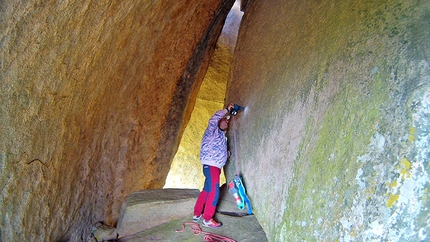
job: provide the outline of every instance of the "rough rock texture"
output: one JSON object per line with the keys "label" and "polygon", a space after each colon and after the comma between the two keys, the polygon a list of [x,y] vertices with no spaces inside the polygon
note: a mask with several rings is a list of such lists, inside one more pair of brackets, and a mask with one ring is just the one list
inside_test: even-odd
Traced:
{"label": "rough rock texture", "polygon": [[1,63],[0,82],[0,164],[1,168],[0,181],[0,228],[3,241],[84,241],[95,221],[102,221],[109,225],[115,225],[124,197],[133,191],[163,186],[182,132],[188,119],[209,60],[224,21],[233,1],[208,0],[148,1],[5,1],[0,3],[0,59]]}
{"label": "rough rock texture", "polygon": [[[220,36],[215,50],[204,79],[200,87],[191,117],[185,129],[180,143],[167,177],[165,187],[176,188],[198,188],[202,189],[204,184],[204,177],[202,173],[202,168],[200,164],[199,156],[201,140],[204,132],[208,124],[208,121],[215,111],[224,108],[225,96],[229,71],[237,38],[239,26],[243,13],[239,9],[239,3],[235,2],[232,9],[227,16],[224,27]],[[225,183],[225,177],[222,172],[220,184]]]}
{"label": "rough rock texture", "polygon": [[[306,1],[293,0],[289,1],[250,1],[243,18],[233,59],[226,99],[246,106],[246,111],[237,116],[238,160],[247,190],[254,207],[254,214],[266,232],[269,241],[428,241],[430,232],[429,214],[430,102],[430,1],[406,1],[398,0],[376,1],[336,0]],[[234,169],[231,162],[226,176],[231,179]]]}
{"label": "rough rock texture", "polygon": [[[223,45],[217,45],[214,55],[209,65],[208,71],[198,93],[194,108],[187,126],[184,131],[182,138],[166,179],[165,188],[202,188],[204,183],[204,177],[202,171],[202,167],[199,160],[201,140],[204,132],[208,124],[208,121],[215,111],[223,108],[227,82],[228,72],[232,56]],[[225,176],[222,177],[221,183],[225,182]]]}
{"label": "rough rock texture", "polygon": [[[236,205],[235,202],[230,199],[230,195],[225,186],[221,187],[221,192],[219,206],[217,207],[218,213],[214,214],[216,219],[223,222],[223,226],[219,228],[215,229],[203,227],[200,220],[198,223],[192,223],[192,211],[189,211],[188,215],[179,219],[175,219],[152,228],[141,231],[132,235],[125,236],[118,239],[118,242],[133,242],[156,241],[173,241],[197,241],[195,242],[207,241],[204,236],[212,236],[211,238],[222,236],[238,241],[257,242],[263,242],[267,241],[266,235],[254,215],[246,215],[246,216],[239,214],[244,210],[239,210]],[[212,241],[226,241],[228,240],[214,240]],[[142,222],[145,220],[142,217]],[[170,201],[173,203],[176,201]]]}
{"label": "rough rock texture", "polygon": [[[247,109],[237,116],[237,159],[255,214],[270,241],[426,241],[430,232],[429,222],[430,90],[430,2],[413,0],[345,1],[328,0],[310,1],[247,1],[227,87],[226,102],[237,102]],[[184,127],[190,115],[212,46],[226,12],[217,11],[223,7],[220,0],[136,1],[7,1],[0,2],[0,168],[0,228],[2,241],[83,241],[95,221],[102,221],[115,226],[124,197],[133,191],[162,187]],[[231,162],[226,173],[230,179],[235,169]]]}
{"label": "rough rock texture", "polygon": [[121,208],[121,212],[117,226],[118,236],[121,237],[134,234],[141,231],[160,225],[174,219],[179,219],[188,216],[193,209],[196,199],[200,192],[196,189],[151,189],[147,190],[143,190],[138,192],[134,192],[127,196]]}

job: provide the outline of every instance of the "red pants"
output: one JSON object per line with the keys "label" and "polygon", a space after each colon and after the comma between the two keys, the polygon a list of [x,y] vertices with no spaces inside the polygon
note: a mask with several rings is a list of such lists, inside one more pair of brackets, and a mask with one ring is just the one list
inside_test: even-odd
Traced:
{"label": "red pants", "polygon": [[[201,215],[203,212],[203,218],[207,221],[213,218],[216,211],[216,207],[219,199],[220,190],[219,186],[221,169],[219,168],[207,165],[203,165],[203,172],[205,179],[204,187],[199,196],[196,202],[194,209],[194,215]],[[204,208],[204,213],[203,211]]]}

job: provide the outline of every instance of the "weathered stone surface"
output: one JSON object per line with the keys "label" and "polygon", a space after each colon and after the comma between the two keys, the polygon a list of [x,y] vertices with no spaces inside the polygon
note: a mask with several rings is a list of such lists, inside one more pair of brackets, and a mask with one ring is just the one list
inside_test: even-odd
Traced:
{"label": "weathered stone surface", "polygon": [[[225,96],[229,71],[237,38],[240,21],[243,14],[239,9],[239,3],[235,2],[234,6],[228,15],[226,21],[207,71],[206,75],[200,87],[191,117],[183,134],[179,147],[173,160],[166,181],[165,187],[176,188],[203,188],[204,178],[200,164],[199,155],[201,140],[208,123],[208,121],[215,111],[224,108]],[[225,183],[225,177],[222,172],[220,184]]]}
{"label": "weathered stone surface", "polygon": [[[247,107],[245,111],[237,116],[239,165],[255,214],[270,241],[428,241],[429,152],[430,35],[430,1],[396,0],[380,1],[326,0],[307,2],[292,0],[272,2],[248,0],[228,82],[226,101],[233,101]],[[116,223],[123,198],[132,191],[162,186],[183,128],[189,117],[199,83],[191,84],[186,78],[200,80],[208,60],[193,51],[206,49],[200,45],[220,8],[221,1],[81,1],[5,1],[1,2],[0,25],[0,188],[0,229],[3,241],[81,241],[95,221],[104,221],[111,225]],[[235,169],[230,165],[227,176],[231,177]]]}
{"label": "weathered stone surface", "polygon": [[212,0],[144,1],[33,1],[7,1],[1,1],[0,16],[0,162],[1,170],[0,225],[4,241],[78,241],[86,238],[92,225],[97,221],[102,221],[111,226],[116,224],[124,197],[132,191],[162,187],[195,99],[224,20],[233,1]]}
{"label": "weathered stone surface", "polygon": [[194,205],[199,194],[199,190],[195,189],[152,189],[135,192],[126,197],[121,209],[121,214],[118,221],[117,230],[119,237],[127,236],[154,227],[172,220],[181,218],[186,216],[193,211]]}
{"label": "weathered stone surface", "polygon": [[97,222],[92,228],[92,232],[91,236],[87,239],[87,242],[91,242],[95,241],[96,242],[103,241],[114,240],[118,238],[118,234],[116,228],[108,226],[99,222]]}
{"label": "weathered stone surface", "polygon": [[[238,242],[264,242],[268,241],[264,231],[258,222],[258,221],[254,215],[252,215],[241,217],[230,216],[221,214],[216,214],[216,219],[223,222],[223,227],[215,229],[206,228],[199,223],[199,227],[195,229],[190,226],[197,226],[191,222],[190,217],[193,215],[191,214],[184,218],[173,220],[169,222],[133,235],[124,237],[119,239],[118,242],[138,242],[153,241],[174,242],[178,241],[197,242],[205,241],[205,236],[209,235],[216,236],[223,236]],[[221,240],[213,240],[217,242]],[[182,232],[176,232],[183,230]]]}
{"label": "weathered stone surface", "polygon": [[[312,1],[292,0],[269,4],[265,1],[249,1],[243,18],[233,59],[226,100],[234,100],[247,107],[244,113],[238,115],[238,160],[243,179],[254,208],[255,215],[265,231],[269,241],[428,241],[430,232],[429,217],[429,144],[430,42],[430,1],[407,1],[401,0],[379,1],[336,1],[332,0]],[[228,168],[227,176],[230,180],[234,174],[233,161]]]}
{"label": "weathered stone surface", "polygon": [[[204,183],[204,178],[199,160],[201,139],[208,124],[208,121],[215,111],[223,109],[224,104],[224,100],[227,84],[228,71],[232,55],[224,46],[218,46],[211,61],[207,74],[201,86],[195,105],[195,107],[182,137],[181,142],[171,165],[166,181],[165,187],[176,188],[202,188]],[[222,174],[221,184],[225,182],[225,178]]]}
{"label": "weathered stone surface", "polygon": [[[205,236],[224,236],[230,239],[237,241],[262,242],[267,241],[266,235],[259,223],[254,215],[238,216],[231,216],[238,208],[234,208],[235,203],[231,200],[225,185],[221,190],[221,195],[218,208],[222,208],[222,211],[217,211],[225,213],[229,211],[231,215],[216,213],[215,218],[219,221],[223,223],[222,227],[215,229],[206,228],[199,223],[192,223],[192,211],[186,216],[182,218],[173,220],[155,227],[145,230],[129,236],[124,236],[117,241],[122,242],[132,242],[155,241],[204,241]],[[176,232],[183,230],[182,232]]]}

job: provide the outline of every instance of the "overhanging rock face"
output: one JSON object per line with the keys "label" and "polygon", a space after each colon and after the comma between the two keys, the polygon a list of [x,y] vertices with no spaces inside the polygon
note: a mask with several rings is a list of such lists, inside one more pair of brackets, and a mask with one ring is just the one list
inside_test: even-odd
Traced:
{"label": "overhanging rock face", "polygon": [[122,237],[134,234],[141,231],[160,225],[174,219],[177,219],[189,216],[191,218],[195,202],[199,194],[199,189],[152,189],[135,192],[126,197],[121,209],[121,214],[117,226],[118,236]]}
{"label": "overhanging rock face", "polygon": [[40,3],[36,1],[21,3],[7,0],[1,2],[0,17],[0,68],[0,161],[2,169],[0,176],[1,197],[0,210],[2,217],[0,221],[1,234],[4,241],[80,241],[88,236],[94,223],[99,220],[113,226],[117,221],[122,201],[128,193],[145,189],[162,188],[183,129],[193,105],[195,96],[227,14],[233,4],[233,0],[128,1],[65,1]]}

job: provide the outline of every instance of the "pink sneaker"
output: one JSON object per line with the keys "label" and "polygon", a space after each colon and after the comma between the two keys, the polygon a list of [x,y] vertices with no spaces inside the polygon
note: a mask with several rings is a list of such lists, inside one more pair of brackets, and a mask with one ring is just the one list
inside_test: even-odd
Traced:
{"label": "pink sneaker", "polygon": [[217,222],[213,219],[209,220],[210,221],[203,220],[202,225],[209,228],[218,228],[222,226],[222,223],[219,223]]}

